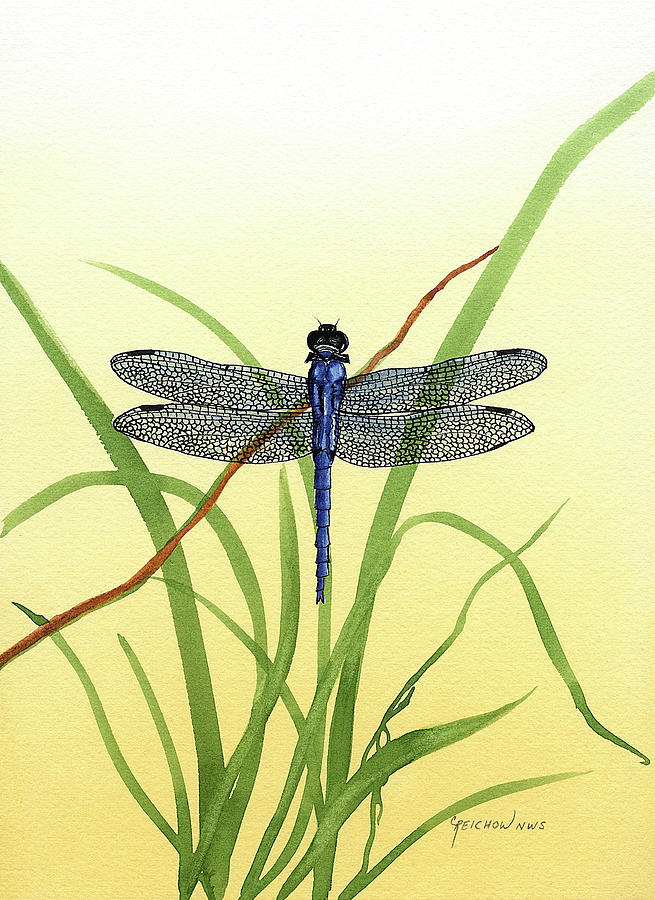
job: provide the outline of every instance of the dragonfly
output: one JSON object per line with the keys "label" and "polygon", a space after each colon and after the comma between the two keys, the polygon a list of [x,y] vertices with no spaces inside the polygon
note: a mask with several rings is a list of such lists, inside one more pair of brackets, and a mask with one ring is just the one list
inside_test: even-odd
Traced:
{"label": "dragonfly", "polygon": [[251,366],[214,363],[183,352],[148,349],[120,352],[110,360],[113,371],[129,385],[171,402],[136,406],[115,417],[113,427],[130,438],[191,455],[216,460],[254,464],[282,463],[312,455],[314,464],[314,486],[316,566],[316,603],[324,602],[325,581],[329,573],[330,549],[331,470],[335,458],[359,466],[376,468],[450,461],[488,452],[532,433],[535,425],[522,413],[512,409],[482,405],[472,402],[533,380],[545,370],[548,361],[540,352],[521,348],[487,351],[423,366],[384,369],[347,377],[349,339],[336,325],[322,323],[307,336],[309,372],[304,376]]}

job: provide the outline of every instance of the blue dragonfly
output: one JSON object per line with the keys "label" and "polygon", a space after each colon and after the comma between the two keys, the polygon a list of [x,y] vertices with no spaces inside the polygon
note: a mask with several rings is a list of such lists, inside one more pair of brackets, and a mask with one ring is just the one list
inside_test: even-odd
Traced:
{"label": "blue dragonfly", "polygon": [[358,466],[382,467],[453,460],[491,451],[534,431],[534,424],[523,414],[512,409],[471,404],[475,400],[506,390],[538,377],[548,365],[543,355],[530,349],[512,349],[484,352],[425,366],[385,369],[346,378],[348,338],[335,324],[320,324],[307,336],[309,370],[308,377],[249,366],[217,364],[185,353],[157,350],[141,350],[118,353],[111,360],[112,369],[122,380],[141,390],[173,402],[138,406],[119,415],[113,422],[115,429],[132,438],[195,456],[218,460],[254,463],[281,463],[312,454],[315,468],[314,486],[316,517],[316,602],[324,602],[324,583],[329,571],[331,470],[335,457]]}

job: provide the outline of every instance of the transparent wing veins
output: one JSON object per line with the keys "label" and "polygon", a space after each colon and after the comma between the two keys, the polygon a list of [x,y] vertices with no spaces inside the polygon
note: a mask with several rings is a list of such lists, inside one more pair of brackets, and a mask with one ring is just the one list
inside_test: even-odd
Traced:
{"label": "transparent wing veins", "polygon": [[165,399],[194,404],[219,405],[228,408],[257,410],[292,409],[308,401],[307,379],[297,375],[243,365],[226,365],[209,361],[184,353],[159,350],[140,350],[118,353],[111,360],[111,368],[121,379],[132,386]]}
{"label": "transparent wing veins", "polygon": [[[287,462],[311,453],[312,429],[311,411],[307,410],[295,414],[282,411],[258,411],[238,412],[217,406],[169,403],[157,405],[146,405],[127,410],[114,419],[113,426],[128,437],[187,454],[215,460],[255,463]],[[248,448],[248,455],[244,457],[244,448]]]}
{"label": "transparent wing veins", "polygon": [[463,405],[422,411],[410,414],[379,416],[362,416],[344,413],[339,418],[339,435],[336,454],[340,459],[356,465],[368,467],[386,467],[418,463],[447,461],[484,453],[526,436],[534,430],[534,425],[524,414],[512,409],[474,405]]}
{"label": "transparent wing veins", "polygon": [[380,370],[348,379],[341,408],[344,413],[368,414],[409,412],[413,410],[462,405],[517,386],[535,378],[543,372],[547,364],[546,357],[534,350],[517,348],[508,350],[496,350],[448,360],[429,366]]}

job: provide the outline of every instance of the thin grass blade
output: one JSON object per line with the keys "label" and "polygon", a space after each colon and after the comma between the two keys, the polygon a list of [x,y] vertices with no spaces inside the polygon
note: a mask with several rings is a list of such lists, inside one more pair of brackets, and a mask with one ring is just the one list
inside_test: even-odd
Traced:
{"label": "thin grass blade", "polygon": [[281,570],[281,605],[279,639],[273,666],[267,677],[264,687],[254,704],[247,727],[226,767],[226,777],[220,783],[201,826],[201,835],[186,890],[186,897],[190,897],[204,864],[205,857],[212,844],[222,811],[240,773],[250,754],[252,746],[262,742],[267,722],[280,694],[281,687],[288,674],[295,650],[297,637],[300,606],[300,577],[298,544],[295,517],[286,472],[283,465],[280,470],[279,501],[280,512],[279,531]]}
{"label": "thin grass blade", "polygon": [[207,328],[227,346],[243,364],[259,367],[261,365],[244,344],[227,328],[218,320],[199,305],[157,282],[123,268],[106,263],[89,260],[84,260],[87,264],[107,271],[182,310]]}
{"label": "thin grass blade", "polygon": [[[368,759],[371,753],[382,748],[391,739],[389,723],[409,705],[419,681],[452,645],[462,632],[466,624],[468,612],[475,598],[483,586],[510,563],[512,559],[517,559],[541,537],[559,513],[565,504],[562,504],[553,514],[546,519],[524,544],[513,553],[511,558],[506,557],[485,572],[477,581],[469,593],[457,618],[455,625],[450,634],[413,674],[405,683],[385,712],[376,730],[364,751],[360,766]],[[383,785],[379,785],[371,793],[369,823],[369,834],[364,848],[361,870],[366,871],[369,866],[370,856],[383,809],[382,792]]]}
{"label": "thin grass blade", "polygon": [[192,853],[193,848],[191,816],[186,786],[179,758],[172,737],[162,710],[146,673],[135,652],[125,637],[119,634],[118,639],[121,647],[126,656],[141,690],[159,737],[171,778],[175,801],[181,862]]}
{"label": "thin grass blade", "polygon": [[[175,529],[171,514],[161,494],[151,484],[149,471],[132,442],[113,428],[111,412],[39,311],[24,288],[7,268],[0,263],[0,282],[92,426],[114,465],[126,477],[128,489],[156,548],[163,546]],[[220,731],[208,663],[197,611],[193,598],[185,591],[169,589],[168,597],[185,680],[198,766],[200,807],[204,810],[207,799],[224,770]],[[164,576],[192,587],[184,551],[178,546],[163,566]]]}
{"label": "thin grass blade", "polygon": [[518,699],[491,711],[429,728],[412,731],[392,740],[370,758],[354,773],[338,796],[326,803],[323,817],[312,842],[306,853],[286,880],[277,896],[281,900],[289,896],[309,873],[316,861],[346,821],[377,785],[384,783],[397,771],[421,758],[462,740],[491,725],[509,713],[530,696],[531,691]]}
{"label": "thin grass blade", "polygon": [[[76,673],[86,694],[103,743],[115,769],[125,786],[147,816],[176,850],[180,852],[180,839],[168,822],[148,796],[132,771],[119,746],[108,719],[101,700],[90,676],[79,658],[62,635],[56,632],[50,637]],[[34,612],[24,605],[14,601],[13,604],[36,625],[42,624],[47,621],[46,617]]]}
{"label": "thin grass blade", "polygon": [[393,537],[391,544],[394,551],[406,533],[418,525],[429,523],[445,524],[471,536],[487,545],[505,559],[513,569],[523,589],[542,643],[553,665],[568,689],[576,707],[580,712],[591,730],[606,740],[636,755],[644,765],[650,765],[650,759],[642,752],[612,732],[599,722],[591,711],[581,686],[565,654],[539,592],[525,564],[504,544],[488,532],[463,517],[443,512],[436,512],[412,517],[405,521]]}
{"label": "thin grass blade", "polygon": [[[263,649],[226,613],[218,606],[200,593],[194,590],[194,597],[225,626],[251,653],[265,673],[269,673],[273,666],[273,662]],[[285,680],[280,691],[280,697],[286,708],[297,732],[300,733],[305,723],[305,718],[295,697]],[[312,801],[320,810],[324,804],[320,779],[320,760],[315,760],[315,773],[318,779],[313,782]],[[151,580],[164,582],[164,579],[154,575]]]}
{"label": "thin grass blade", "polygon": [[[448,332],[435,357],[435,362],[464,355],[471,351],[524,252],[564,183],[595,146],[651,100],[655,93],[655,71],[644,77],[573,132],[558,149],[540,176],[504,237],[497,252],[492,256]],[[331,782],[337,790],[348,776],[352,753],[355,707],[361,669],[379,577],[380,560],[385,560],[387,547],[397,523],[403,503],[416,471],[416,466],[400,466],[391,470],[379,501],[364,552],[355,604],[363,607],[365,612],[356,641],[343,667],[332,719],[329,750],[331,773],[327,788],[329,797]]]}
{"label": "thin grass blade", "polygon": [[[254,639],[263,650],[267,652],[267,638],[265,614],[261,590],[258,579],[248,554],[235,528],[220,507],[216,506],[207,513],[206,520],[222,544],[248,607],[252,622]],[[79,490],[95,486],[116,485],[126,486],[129,479],[120,470],[82,472],[65,477],[40,491],[21,503],[5,516],[3,529],[0,537],[4,537],[14,529],[59,500]],[[181,479],[154,473],[148,475],[158,491],[180,497],[195,508],[200,504],[204,495],[200,489]],[[170,585],[181,591],[186,589],[183,583],[169,581]]]}
{"label": "thin grass blade", "polygon": [[566,772],[497,784],[474,793],[451,804],[425,821],[390,851],[369,871],[360,871],[338,895],[338,900],[351,900],[365,889],[374,880],[386,870],[406,850],[440,824],[475,807],[499,798],[587,774],[589,772]]}

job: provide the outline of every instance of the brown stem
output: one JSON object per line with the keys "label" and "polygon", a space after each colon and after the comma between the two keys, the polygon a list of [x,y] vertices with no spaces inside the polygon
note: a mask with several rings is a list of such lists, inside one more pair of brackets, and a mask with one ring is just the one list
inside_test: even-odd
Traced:
{"label": "brown stem", "polygon": [[402,326],[392,340],[374,355],[358,374],[366,374],[373,370],[380,362],[401,344],[412,326],[419,316],[437,294],[445,288],[450,281],[460,274],[472,268],[489,257],[499,249],[498,245],[475,259],[460,266],[450,272],[432,289],[422,298],[410,313]]}
{"label": "brown stem", "polygon": [[[127,592],[141,585],[161,567],[186,534],[205,517],[231,479],[258,447],[292,419],[308,408],[308,404],[304,404],[280,416],[280,420],[266,431],[254,438],[241,452],[237,460],[229,464],[212,488],[201,505],[187,521],[155,555],[127,580],[115,587],[85,600],[65,611],[54,616],[0,654],[0,668],[42,640],[87,614],[117,599]],[[367,363],[359,374],[367,374],[402,343],[409,330],[421,313],[439,291],[443,290],[452,279],[486,259],[499,248],[495,247],[475,259],[454,269],[420,300],[394,338]]]}

